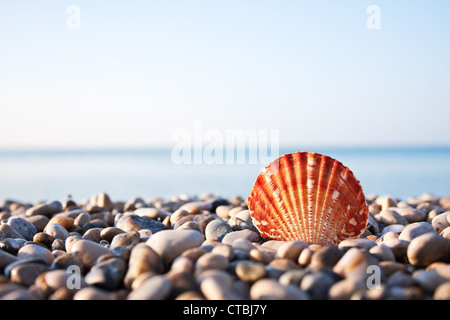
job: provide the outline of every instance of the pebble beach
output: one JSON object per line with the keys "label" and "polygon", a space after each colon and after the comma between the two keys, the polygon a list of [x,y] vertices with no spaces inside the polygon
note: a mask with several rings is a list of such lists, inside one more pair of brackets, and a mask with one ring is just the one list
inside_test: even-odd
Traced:
{"label": "pebble beach", "polygon": [[450,197],[438,197],[426,193],[418,197],[403,199],[388,195],[366,196],[370,214],[366,229],[360,238],[343,240],[338,246],[323,246],[297,241],[279,241],[263,239],[252,222],[245,197],[224,198],[216,195],[191,196],[182,194],[171,199],[153,198],[148,199],[134,198],[127,201],[118,201],[109,197],[107,193],[100,193],[83,202],[70,199],[33,203],[3,200],[0,205],[0,299],[7,300],[311,300],[450,300]]}

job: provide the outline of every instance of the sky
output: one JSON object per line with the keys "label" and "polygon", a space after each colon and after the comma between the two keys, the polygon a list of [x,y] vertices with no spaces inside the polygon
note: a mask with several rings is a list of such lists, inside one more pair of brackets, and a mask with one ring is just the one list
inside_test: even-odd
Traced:
{"label": "sky", "polygon": [[[226,130],[277,130],[280,146],[305,145],[344,146],[383,146],[450,145],[450,2],[446,0],[427,1],[273,0],[192,0],[104,1],[96,0],[46,1],[2,0],[0,7],[0,149],[123,148],[171,147],[176,143],[177,132],[193,132],[199,124],[206,131],[226,134]],[[379,15],[367,9],[374,5]]]}

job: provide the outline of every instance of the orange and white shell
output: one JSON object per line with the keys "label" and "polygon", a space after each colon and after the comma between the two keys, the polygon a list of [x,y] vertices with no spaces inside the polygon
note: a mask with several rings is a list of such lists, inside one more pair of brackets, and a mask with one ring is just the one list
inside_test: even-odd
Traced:
{"label": "orange and white shell", "polygon": [[350,238],[357,238],[365,230],[369,214],[368,206],[360,183],[354,176],[351,170],[338,161],[330,157],[316,153],[302,152],[298,152],[284,155],[274,161],[261,172],[255,182],[248,200],[248,205],[254,225],[259,229],[262,238],[278,240],[298,240],[313,244],[336,246],[340,241]]}

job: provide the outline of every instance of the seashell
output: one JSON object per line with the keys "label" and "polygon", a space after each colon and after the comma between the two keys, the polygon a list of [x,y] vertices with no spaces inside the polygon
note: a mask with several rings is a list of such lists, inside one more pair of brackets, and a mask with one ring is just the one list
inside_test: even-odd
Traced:
{"label": "seashell", "polygon": [[248,205],[253,222],[263,238],[277,240],[298,240],[313,244],[336,246],[340,241],[350,238],[356,238],[365,230],[369,214],[368,206],[360,183],[354,176],[351,170],[338,161],[328,156],[309,152],[297,152],[283,155],[268,165],[258,176],[248,199]]}

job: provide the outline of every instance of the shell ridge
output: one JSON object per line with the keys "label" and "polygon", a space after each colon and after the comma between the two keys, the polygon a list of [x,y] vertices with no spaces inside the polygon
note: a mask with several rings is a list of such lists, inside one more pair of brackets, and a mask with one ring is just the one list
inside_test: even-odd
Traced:
{"label": "shell ridge", "polygon": [[[316,222],[313,235],[313,239],[320,239],[322,234],[322,230],[325,226],[323,216],[324,209],[323,204],[324,198],[326,197],[327,187],[324,187],[324,183],[327,183],[329,178],[329,170],[327,170],[327,156],[323,155],[322,154],[319,169],[319,177],[317,187],[317,194],[315,206],[316,210],[316,218],[317,224]],[[325,193],[323,192],[325,188]]]}
{"label": "shell ridge", "polygon": [[[303,218],[307,212],[307,199],[306,188],[301,187],[298,191],[299,198],[301,206],[300,217],[301,225],[303,232],[303,236],[302,241],[308,242],[308,229],[309,225],[307,220]],[[306,184],[307,174],[306,169],[306,165],[307,154],[303,152],[302,153],[298,152],[299,160],[297,166],[297,181],[299,181],[299,186],[303,186]]]}
{"label": "shell ridge", "polygon": [[[260,175],[255,183],[255,185],[251,195],[249,198],[249,208],[252,208],[251,213],[252,220],[254,225],[258,228],[260,232],[263,237],[270,232],[268,225],[276,225],[278,216],[265,214],[267,212],[272,212],[274,211],[269,209],[275,209],[272,200],[269,196],[269,194],[263,184],[264,180]],[[257,189],[260,193],[255,194]],[[273,232],[270,236],[274,237]],[[281,228],[284,226],[282,224]]]}
{"label": "shell ridge", "polygon": [[[286,185],[284,179],[281,179],[279,174],[274,174],[271,178],[271,182],[275,191],[274,193],[275,197],[275,203],[277,203],[279,207],[279,212],[281,215],[286,227],[286,232],[284,236],[288,239],[292,238],[291,231],[293,228],[293,224],[290,216],[288,208],[289,204],[289,196],[286,196]],[[280,157],[278,164],[278,173],[284,173],[281,176],[285,173],[284,168],[286,168],[284,161],[284,157]]]}
{"label": "shell ridge", "polygon": [[327,189],[327,196],[325,200],[324,208],[328,208],[325,215],[325,219],[327,222],[326,228],[323,229],[322,233],[322,237],[327,236],[326,242],[332,242],[333,240],[332,230],[336,223],[337,215],[333,214],[336,210],[337,202],[336,194],[333,189],[333,186],[335,186],[338,180],[338,177],[340,173],[341,166],[339,162],[335,160],[330,174],[330,178],[329,183]]}
{"label": "shell ridge", "polygon": [[272,213],[272,217],[275,219],[271,219],[271,223],[267,224],[270,226],[276,226],[278,223],[278,230],[273,230],[266,226],[266,232],[272,235],[276,232],[278,238],[281,240],[283,239],[283,234],[288,234],[287,226],[288,224],[285,218],[285,213],[281,207],[279,202],[276,197],[279,192],[274,181],[272,177],[274,176],[273,172],[274,168],[270,166],[269,170],[271,174],[264,175],[259,189],[263,191],[264,200],[265,198],[270,205],[269,210],[264,210],[264,213],[268,212]]}
{"label": "shell ridge", "polygon": [[308,205],[307,209],[308,211],[307,215],[308,223],[308,242],[313,242],[313,230],[315,219],[314,220],[315,211],[315,207],[316,192],[315,192],[317,180],[315,174],[315,170],[316,163],[315,158],[315,154],[308,154],[307,169],[307,191]]}
{"label": "shell ridge", "polygon": [[331,240],[332,238],[334,245],[338,244],[341,240],[341,239],[340,235],[344,226],[346,222],[347,212],[346,208],[343,208],[346,210],[342,210],[343,205],[351,194],[351,189],[347,187],[342,183],[338,184],[342,187],[340,189],[341,191],[339,201],[337,201],[338,205],[335,209],[335,213],[340,213],[339,218],[340,219],[337,219],[331,235]]}
{"label": "shell ridge", "polygon": [[[360,216],[360,212],[368,213],[368,208],[365,202],[365,198],[358,180],[355,179],[353,173],[348,169],[347,175],[350,175],[351,179],[354,179],[355,182],[355,183],[349,185],[349,193],[354,196],[348,202],[349,204],[345,213],[346,218],[347,217],[351,216],[351,219],[343,219],[343,222],[338,225],[341,227],[336,230],[341,230],[340,232],[341,236],[340,237],[341,239],[350,237],[355,238],[359,236],[365,229],[366,224],[368,217],[367,215],[365,219],[358,221]],[[360,230],[360,232],[355,232],[355,229]],[[344,224],[345,220],[348,222]]]}
{"label": "shell ridge", "polygon": [[287,154],[280,158],[279,167],[280,172],[282,172],[284,177],[286,177],[286,181],[283,179],[276,179],[281,184],[278,186],[281,194],[283,205],[284,203],[283,213],[288,224],[288,229],[290,232],[286,240],[292,240],[299,237],[299,232],[297,220],[298,211],[295,207],[292,200],[296,198],[292,195],[296,186],[292,184],[291,176],[290,163],[291,165],[290,159],[291,155]]}
{"label": "shell ridge", "polygon": [[[286,163],[286,171],[287,175],[286,175],[290,188],[288,188],[289,192],[289,197],[291,200],[289,204],[291,209],[289,213],[293,221],[292,221],[294,229],[296,236],[292,240],[296,238],[303,238],[302,231],[298,218],[300,210],[298,202],[297,192],[297,184],[295,172],[295,168],[293,160],[295,154],[288,154],[283,157]],[[291,168],[291,170],[288,169]]]}

